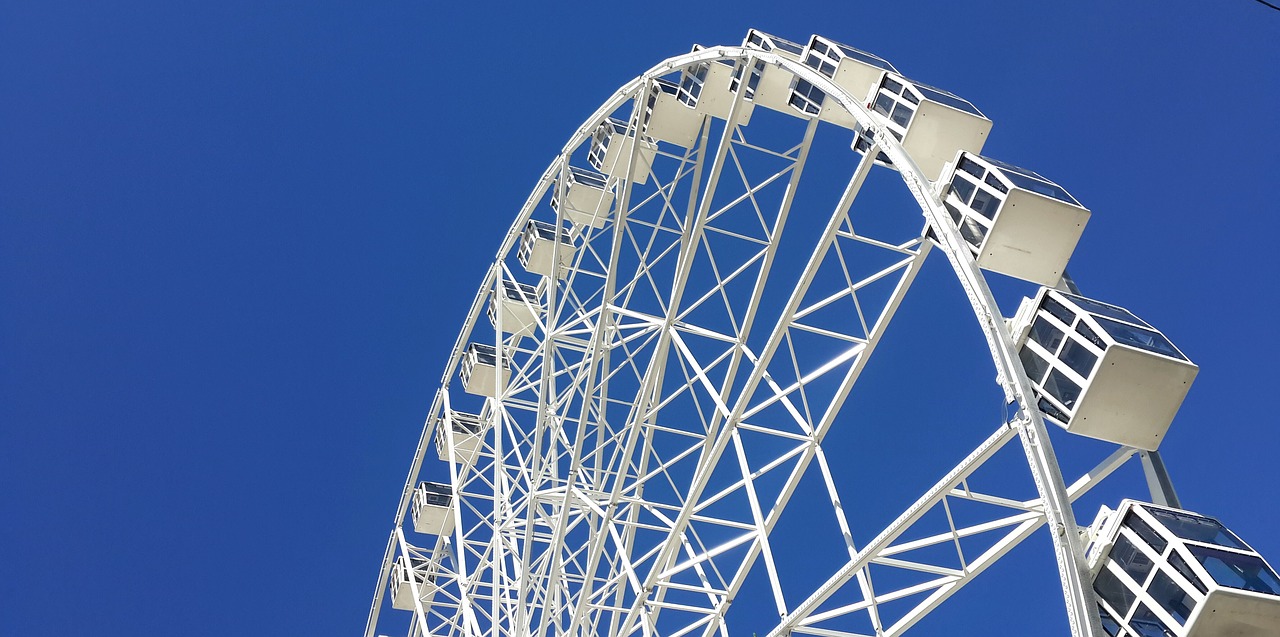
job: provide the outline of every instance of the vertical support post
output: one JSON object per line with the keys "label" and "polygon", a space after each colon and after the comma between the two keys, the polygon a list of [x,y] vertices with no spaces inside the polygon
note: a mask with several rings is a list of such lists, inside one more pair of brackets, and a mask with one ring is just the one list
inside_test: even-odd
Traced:
{"label": "vertical support post", "polygon": [[1141,451],[1140,455],[1143,469],[1151,495],[1153,503],[1174,508],[1182,508],[1180,501],[1175,491],[1166,467],[1158,451]]}

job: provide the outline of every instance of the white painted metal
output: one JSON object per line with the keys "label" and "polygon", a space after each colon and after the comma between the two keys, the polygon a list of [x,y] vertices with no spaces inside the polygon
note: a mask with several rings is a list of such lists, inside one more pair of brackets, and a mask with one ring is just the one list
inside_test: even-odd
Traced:
{"label": "white painted metal", "polygon": [[[898,72],[891,63],[875,55],[815,34],[810,39],[801,57],[805,65],[816,70],[855,97],[867,95],[878,85],[883,72]],[[817,114],[821,120],[846,128],[853,129],[857,128],[857,120],[835,100],[827,101],[823,92],[812,84],[804,80],[798,80],[790,100],[790,105],[809,115]]]}
{"label": "white painted metal", "polygon": [[1114,634],[1126,636],[1152,634],[1180,637],[1262,637],[1280,634],[1280,579],[1264,559],[1217,520],[1183,510],[1126,500],[1114,511],[1104,506],[1090,531],[1089,559],[1105,622]]}
{"label": "white painted metal", "polygon": [[[795,109],[790,105],[795,78],[794,74],[779,66],[767,64],[763,59],[757,59],[755,63],[749,67],[739,67],[739,77],[746,75],[747,96],[754,104],[779,112],[801,117],[812,116]],[[800,61],[804,50],[800,44],[752,28],[742,42],[744,47],[770,53],[792,61]]]}
{"label": "white painted metal", "polygon": [[944,203],[976,257],[979,267],[1050,287],[1058,285],[1091,213],[1058,185],[1033,172],[962,151],[944,169],[939,181],[946,189]]}
{"label": "white painted metal", "polygon": [[[976,106],[951,92],[912,81],[897,73],[885,71],[866,101],[871,116],[879,125],[876,129],[886,131],[895,138],[927,179],[937,179],[946,163],[953,160],[957,153],[963,150],[977,155],[981,152],[993,123]],[[860,130],[871,130],[863,125]]]}
{"label": "white painted metal", "polygon": [[571,239],[565,231],[561,230],[558,243],[555,225],[535,220],[528,220],[522,233],[518,251],[518,259],[527,271],[547,277],[555,276],[563,279],[566,266],[572,263],[575,249]]}
{"label": "white painted metal", "polygon": [[1034,299],[1025,299],[1013,324],[1019,354],[1035,389],[1039,409],[1045,416],[1072,433],[1147,450],[1157,449],[1199,370],[1161,333],[1125,309],[1044,287]]}
{"label": "white painted metal", "polygon": [[437,455],[440,460],[458,462],[469,466],[474,464],[481,449],[485,433],[488,429],[490,418],[487,412],[478,415],[459,412],[448,412],[448,423],[442,422],[436,427],[436,441]]}
{"label": "white painted metal", "polygon": [[643,130],[646,135],[660,141],[664,141],[687,149],[693,147],[699,136],[703,121],[703,115],[680,100],[680,86],[674,82],[662,79],[655,79],[652,84],[646,101]]}
{"label": "white painted metal", "polygon": [[643,183],[647,181],[657,146],[652,139],[634,132],[629,123],[610,118],[598,126],[593,136],[588,160],[592,167],[612,178]]}
{"label": "white painted metal", "polygon": [[[711,60],[707,60],[688,65],[681,70],[679,99],[683,103],[706,115],[710,115],[722,120],[728,119],[730,109],[736,100],[735,81],[735,70],[741,62],[725,58]],[[736,121],[741,125],[748,125],[755,104],[749,102],[740,105]],[[693,48],[694,54],[705,48],[697,44]]]}
{"label": "white painted metal", "polygon": [[[726,617],[752,577],[759,577],[782,621],[769,634],[854,635],[842,621],[860,616],[877,636],[903,633],[1041,526],[1050,528],[1072,632],[1077,637],[1102,634],[1071,504],[1137,452],[1123,447],[1069,487],[1064,483],[1015,345],[970,251],[909,147],[845,88],[781,49],[752,46],[702,49],[666,61],[626,84],[579,128],[542,176],[505,238],[456,343],[448,369],[491,363],[489,383],[470,372],[458,387],[447,373],[431,408],[395,521],[365,636],[402,621],[381,609],[400,555],[425,556],[438,568],[432,598],[417,592],[407,635],[529,636],[727,635]],[[977,317],[1015,416],[876,538],[859,547],[822,443],[933,246],[949,259]],[[793,134],[754,137],[746,122],[768,76],[781,77],[785,113],[794,77],[823,92],[823,107],[841,108],[867,135],[862,162],[850,153],[848,182],[832,191],[833,205],[800,273],[776,264],[791,212],[819,128],[818,119],[792,120]],[[825,585],[805,593],[789,591],[771,539],[792,497],[803,497],[805,476],[818,476],[846,544]],[[426,550],[407,545],[404,525],[429,441],[457,412],[489,414],[471,462],[460,461],[457,430],[448,430],[455,461],[448,463],[452,526]],[[927,221],[901,236],[857,223],[853,206],[880,152],[896,167]],[[695,138],[680,155],[636,143],[654,83],[680,74],[682,107],[706,114]],[[566,201],[571,172],[584,157],[616,184],[613,214],[602,223],[579,223],[548,200]],[[1035,480],[1036,498],[977,489],[971,477],[1016,436]],[[517,265],[548,278],[535,328],[526,323],[528,304],[495,304],[490,329],[478,318],[491,297],[524,276]],[[945,517],[943,530],[902,542],[904,531],[921,529],[934,513]],[[991,509],[985,520],[957,522],[952,510],[973,504]],[[952,544],[959,562],[932,561],[919,553]],[[741,68],[747,91],[712,85]],[[887,570],[923,576],[909,585],[876,574]],[[488,360],[470,343],[492,343]],[[974,551],[969,541],[995,537]]]}
{"label": "white painted metal", "polygon": [[550,207],[577,226],[603,227],[610,216],[614,198],[614,194],[608,185],[606,176],[586,169],[570,166],[565,170],[562,183],[552,191]]}
{"label": "white painted metal", "polygon": [[504,317],[501,329],[503,333],[524,336],[531,335],[537,326],[541,313],[541,287],[517,282],[506,278],[491,297],[488,309],[488,316],[492,325],[498,328],[498,316],[501,311]]}
{"label": "white painted metal", "polygon": [[510,371],[505,360],[500,360],[499,351],[492,346],[481,343],[472,343],[468,348],[459,368],[459,374],[465,391],[473,395],[486,396],[494,395],[507,385],[510,375]]}

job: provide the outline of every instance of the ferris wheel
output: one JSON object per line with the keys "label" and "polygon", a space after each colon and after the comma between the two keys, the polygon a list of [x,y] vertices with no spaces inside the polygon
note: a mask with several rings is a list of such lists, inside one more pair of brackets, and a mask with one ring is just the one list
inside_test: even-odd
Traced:
{"label": "ferris wheel", "polygon": [[[1182,510],[1156,450],[1197,373],[1197,367],[1155,327],[1120,306],[1084,297],[1065,270],[1091,212],[1058,184],[1035,172],[980,154],[993,123],[972,103],[948,91],[913,81],[884,59],[818,35],[801,45],[752,29],[740,46],[701,47],[664,61],[623,86],[580,127],[543,173],[504,237],[461,329],[416,449],[381,567],[365,636],[665,636],[899,635],[918,623],[1025,540],[1041,532],[1051,540],[1071,635],[1199,636],[1280,634],[1280,581],[1265,560],[1214,519]],[[978,423],[986,435],[975,448],[955,450],[956,465],[931,468],[938,480],[886,522],[873,522],[852,505],[841,465],[852,449],[868,450],[867,428],[894,426],[917,438],[909,416],[867,413],[850,399],[928,257],[936,251],[955,273],[992,359],[1004,417]],[[1141,463],[1151,493],[1103,507],[1091,524],[1078,525],[1072,505],[1129,461]],[[1064,476],[1047,427],[1103,442],[1109,450],[1080,475]],[[1024,281],[1031,291],[1011,318],[1003,318],[984,271]],[[1012,455],[1030,476],[1028,493],[983,476],[995,458]],[[800,573],[788,562],[796,541],[825,533],[837,539]]]}

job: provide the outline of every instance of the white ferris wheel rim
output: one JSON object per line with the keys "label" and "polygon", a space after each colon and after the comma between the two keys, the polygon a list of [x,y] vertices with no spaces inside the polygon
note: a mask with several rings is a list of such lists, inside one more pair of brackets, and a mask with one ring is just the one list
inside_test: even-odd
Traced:
{"label": "white ferris wheel rim", "polygon": [[[983,332],[1006,397],[1020,408],[999,442],[994,435],[965,460],[968,464],[993,451],[994,443],[1002,444],[1015,434],[1021,438],[1043,504],[1044,522],[1057,532],[1051,533],[1063,588],[1072,635],[1101,635],[1083,561],[1083,549],[1069,503],[1080,494],[1069,494],[1048,438],[1046,427],[1035,403],[1031,386],[991,292],[955,225],[946,222],[948,215],[933,185],[898,140],[874,119],[860,101],[841,86],[806,65],[759,49],[737,46],[716,46],[669,58],[623,85],[580,125],[540,177],[503,240],[451,352],[430,414],[442,413],[440,402],[465,352],[472,326],[481,320],[488,297],[502,274],[504,256],[512,253],[528,223],[551,188],[555,188],[573,153],[590,140],[592,132],[628,101],[637,100],[655,79],[698,63],[728,61],[749,65],[759,62],[785,70],[817,87],[873,135],[879,151],[888,156],[921,210],[961,284]],[[396,551],[398,528],[403,525],[433,425],[429,418],[397,510],[394,532],[389,540],[365,636],[373,637],[380,604],[387,585],[387,570]],[[766,636],[786,635],[801,616],[794,612]],[[1101,465],[1107,474],[1127,458],[1120,450]],[[874,147],[865,153],[868,168],[878,149]],[[805,604],[816,606],[817,590]]]}

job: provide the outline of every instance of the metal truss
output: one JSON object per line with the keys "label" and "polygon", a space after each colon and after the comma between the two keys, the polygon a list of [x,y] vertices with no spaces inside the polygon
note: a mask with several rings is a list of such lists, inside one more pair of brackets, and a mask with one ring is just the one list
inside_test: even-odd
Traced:
{"label": "metal truss", "polygon": [[[1098,635],[1091,591],[1081,584],[1082,554],[1070,504],[1137,451],[1122,448],[1069,486],[1063,481],[1026,379],[989,290],[929,183],[894,138],[882,131],[852,96],[806,67],[761,51],[726,46],[671,58],[624,86],[584,124],[546,170],[502,243],[461,331],[414,456],[386,552],[366,633],[481,637],[728,635],[726,614],[753,577],[765,582],[780,621],[768,635],[899,635],[1042,526],[1050,526],[1074,635]],[[974,308],[1015,415],[870,542],[859,547],[822,441],[835,426],[858,426],[842,408],[933,247],[945,252]],[[663,145],[647,182],[613,178],[614,212],[601,227],[571,225],[547,204],[571,165],[579,165],[592,130],[608,116],[628,118],[634,135],[652,82],[692,64],[722,60],[750,69],[758,62],[785,69],[821,89],[873,132],[877,144],[853,163],[843,183],[814,183],[807,171],[819,120],[790,118],[764,136],[739,123],[747,106],[740,94],[725,123],[705,116],[698,140],[688,151]],[[826,500],[846,551],[825,581],[796,598],[781,573],[770,536],[796,496]],[[547,277],[544,298],[524,301],[538,321],[531,334],[504,328],[518,322],[500,305],[490,326],[484,310],[505,282],[530,280],[515,258],[521,231],[529,219],[550,220],[569,230],[576,248],[562,277]],[[1012,439],[1020,439],[1038,494],[1032,499],[972,487],[970,478]],[[891,158],[926,218],[854,205],[880,150]],[[453,485],[453,532],[439,537],[414,534],[408,517],[414,485],[426,477]],[[468,342],[491,343],[511,377],[489,397],[466,395],[454,376]],[[413,578],[413,616],[392,610],[387,591],[399,555],[425,560],[434,575],[430,593]],[[474,458],[456,453],[455,413],[481,414],[488,429]],[[448,476],[429,458],[439,428]],[[631,174],[641,146],[632,142],[622,175]]]}

